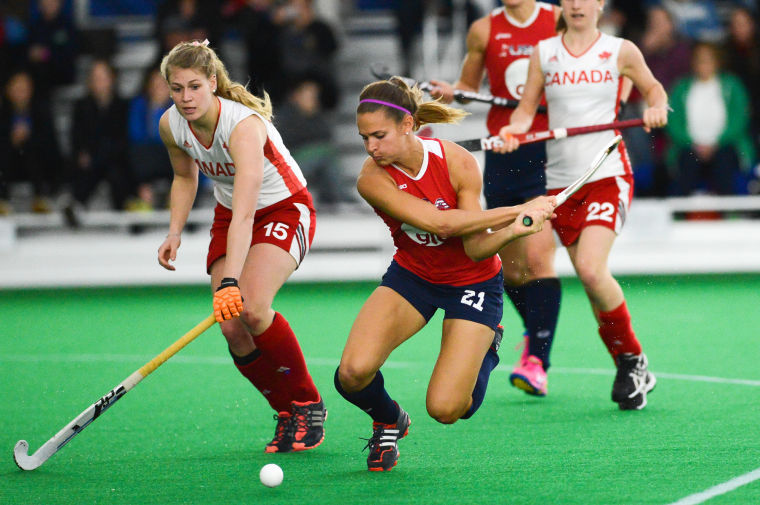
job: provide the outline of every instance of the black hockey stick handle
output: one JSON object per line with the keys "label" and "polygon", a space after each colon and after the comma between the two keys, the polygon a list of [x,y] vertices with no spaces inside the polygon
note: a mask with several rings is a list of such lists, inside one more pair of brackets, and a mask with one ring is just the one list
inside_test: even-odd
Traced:
{"label": "black hockey stick handle", "polygon": [[[465,103],[469,101],[473,101],[511,108],[516,108],[519,104],[518,100],[465,90],[458,90],[454,89],[454,99],[459,103]],[[371,72],[375,78],[386,80],[390,79],[392,76],[385,65],[372,64],[370,68]],[[428,81],[417,81],[408,77],[398,76],[411,86],[417,85],[420,90],[430,93],[434,86]],[[542,113],[547,113],[546,105],[539,105],[537,112]]]}

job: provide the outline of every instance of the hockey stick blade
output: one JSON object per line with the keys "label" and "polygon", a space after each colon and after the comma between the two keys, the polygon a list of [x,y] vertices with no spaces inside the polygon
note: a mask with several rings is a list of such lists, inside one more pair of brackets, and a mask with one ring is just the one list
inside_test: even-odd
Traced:
{"label": "hockey stick blade", "polygon": [[215,318],[212,314],[205,319],[150,361],[126,378],[123,382],[86,409],[32,454],[28,453],[30,444],[25,440],[19,440],[14,447],[14,460],[17,466],[23,470],[29,471],[39,467],[68,442],[102,414],[129,391],[168,359],[209,328],[216,322]]}

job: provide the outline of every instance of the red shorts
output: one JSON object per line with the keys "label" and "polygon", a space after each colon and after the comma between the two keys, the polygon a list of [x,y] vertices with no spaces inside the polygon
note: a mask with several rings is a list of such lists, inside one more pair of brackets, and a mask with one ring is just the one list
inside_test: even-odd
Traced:
{"label": "red shorts", "polygon": [[[552,220],[552,227],[558,235],[562,244],[567,247],[577,241],[583,228],[594,225],[604,226],[619,234],[624,223],[633,195],[633,175],[624,175],[606,178],[585,184],[562,205],[556,208],[557,217]],[[549,195],[555,195],[561,192],[561,188],[547,191]]]}
{"label": "red shorts", "polygon": [[[286,199],[264,208],[256,211],[253,225],[251,245],[262,243],[269,243],[277,246],[289,253],[295,260],[298,267],[309,250],[314,236],[316,224],[316,215],[311,195],[306,188]],[[211,237],[207,259],[207,273],[210,273],[211,265],[220,258],[226,255],[228,230],[233,211],[217,203],[214,219],[210,233]]]}

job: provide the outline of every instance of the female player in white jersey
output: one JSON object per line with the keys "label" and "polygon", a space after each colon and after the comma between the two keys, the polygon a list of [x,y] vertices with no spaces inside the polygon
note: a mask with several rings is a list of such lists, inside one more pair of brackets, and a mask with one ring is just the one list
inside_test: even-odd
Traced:
{"label": "female player in white jersey", "polygon": [[182,232],[197,192],[199,171],[214,180],[214,194],[217,201],[206,268],[214,291],[213,308],[236,367],[266,398],[276,413],[277,424],[274,438],[266,447],[266,452],[286,452],[310,449],[323,442],[326,413],[322,399],[309,374],[298,342],[286,319],[271,308],[275,294],[308,253],[315,228],[315,211],[302,174],[271,122],[272,110],[268,95],[262,98],[252,95],[243,85],[231,81],[224,65],[207,42],[178,43],[162,60],[161,71],[168,84],[174,104],[160,119],[159,130],[168,151],[174,172],[171,194],[169,234],[158,250],[158,262],[166,269],[173,270]]}
{"label": "female player in white jersey", "polygon": [[[455,89],[478,92],[486,73],[492,95],[519,100],[526,80],[529,57],[538,41],[555,36],[559,7],[535,0],[502,0],[503,5],[470,25],[467,37],[467,53],[462,64],[459,80],[452,86],[445,82],[432,80],[431,95],[447,103],[452,103]],[[550,365],[550,353],[559,315],[561,292],[560,282],[554,269],[554,242],[549,224],[542,231],[506,245],[499,253],[503,263],[511,267],[504,270],[504,290],[514,305],[523,322],[525,343],[522,354],[510,377],[510,383],[530,394],[544,397],[547,393],[547,371]],[[546,154],[543,143],[536,143],[509,154],[485,151],[484,196],[488,208],[522,203],[546,192],[544,169]],[[490,135],[497,135],[501,127],[509,124],[513,109],[493,104],[488,112],[487,125]],[[548,128],[546,113],[538,113],[534,118],[530,131],[542,131]]]}
{"label": "female player in white jersey", "polygon": [[[581,126],[611,122],[615,119],[625,76],[630,79],[648,103],[643,115],[645,128],[662,127],[667,123],[667,96],[662,86],[653,76],[637,47],[629,41],[601,33],[596,26],[605,4],[604,0],[562,0],[558,35],[539,43],[530,60],[527,80],[523,96],[508,125],[499,130],[505,145],[498,151],[511,152],[520,145],[511,134],[527,132],[543,92],[547,102],[550,128]],[[586,185],[558,209],[553,227],[567,251],[586,292],[599,325],[599,334],[618,367],[611,398],[624,410],[644,408],[647,395],[655,385],[655,376],[648,371],[647,360],[634,333],[622,290],[608,269],[607,260],[616,235],[621,231],[633,193],[633,180],[626,148],[621,144]],[[607,131],[547,142],[546,170],[548,194],[555,194],[571,183],[587,169],[596,153],[618,132]]]}
{"label": "female player in white jersey", "polygon": [[[402,79],[394,78],[367,85],[361,93],[357,113],[357,125],[368,155],[358,179],[357,190],[389,227],[397,251],[380,285],[367,300],[353,324],[335,378],[335,387],[346,400],[365,411],[373,419],[373,434],[368,443],[368,470],[381,471],[393,469],[398,459],[397,441],[406,435],[410,422],[408,414],[388,395],[380,368],[393,350],[422,329],[439,308],[445,311],[440,352],[428,386],[426,405],[428,413],[439,422],[448,424],[473,415],[483,400],[490,373],[497,364],[503,301],[502,268],[497,251],[512,239],[540,231],[543,221],[553,215],[555,198],[543,196],[522,205],[483,210],[480,205],[481,179],[479,167],[471,154],[452,142],[414,136],[413,132],[426,123],[454,123],[466,114],[435,101],[423,102],[419,88],[409,88]],[[537,216],[540,222],[528,228],[521,223],[523,215]]]}

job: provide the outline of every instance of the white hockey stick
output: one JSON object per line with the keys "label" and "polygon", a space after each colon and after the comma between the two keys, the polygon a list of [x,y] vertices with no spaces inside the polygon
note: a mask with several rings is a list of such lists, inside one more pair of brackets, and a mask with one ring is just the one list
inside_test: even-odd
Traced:
{"label": "white hockey stick", "polygon": [[14,448],[14,459],[17,465],[24,470],[33,470],[39,467],[48,459],[136,385],[172,356],[210,327],[216,322],[213,313],[170,346],[138,370],[133,373],[120,384],[85,410],[31,455],[28,454],[29,445],[26,440],[19,440]]}
{"label": "white hockey stick", "polygon": [[[622,140],[622,135],[617,135],[599,152],[586,172],[570,185],[556,195],[557,206],[562,205],[572,195],[582,187],[594,174],[601,166],[607,158],[615,149]],[[524,226],[528,227],[532,226],[534,220],[529,216],[524,216],[523,221]]]}

